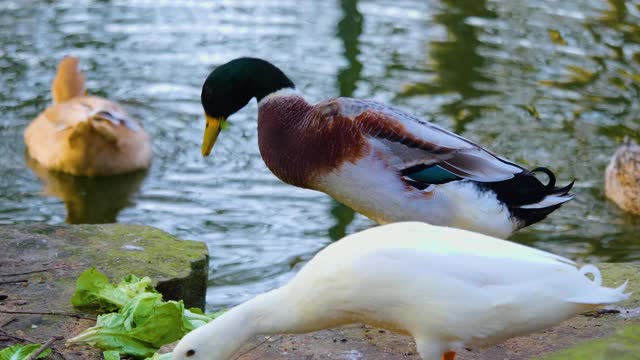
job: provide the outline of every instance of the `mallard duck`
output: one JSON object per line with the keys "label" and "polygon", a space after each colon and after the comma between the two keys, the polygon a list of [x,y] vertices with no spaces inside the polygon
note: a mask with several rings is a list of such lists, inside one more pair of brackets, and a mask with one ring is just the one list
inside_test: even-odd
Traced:
{"label": "mallard duck", "polygon": [[[349,98],[334,98],[314,105],[307,102],[288,77],[279,68],[264,60],[253,58],[238,58],[216,68],[208,77],[203,85],[201,100],[207,118],[201,154],[208,156],[217,140],[223,121],[243,107],[254,97],[258,100],[258,138],[261,155],[268,168],[281,180],[292,185],[321,191],[379,223],[403,221],[422,221],[436,225],[458,227],[504,238],[514,231],[541,220],[573,197],[569,192],[573,184],[556,188],[554,174],[546,168],[527,169],[495,155],[476,144],[443,128],[411,115],[399,109],[379,102]],[[544,173],[550,178],[546,186],[534,176],[535,171]]]}
{"label": "mallard duck", "polygon": [[605,192],[606,196],[617,204],[621,208],[626,211],[640,215],[640,147],[636,142],[628,137],[623,144],[616,151],[606,169],[605,174]]}
{"label": "mallard duck", "polygon": [[602,287],[600,271],[589,264],[578,269],[571,260],[515,243],[460,229],[441,227],[415,222],[405,222],[376,227],[349,236],[328,246],[311,259],[290,282],[282,287],[260,295],[232,309],[210,323],[186,335],[174,350],[173,360],[227,360],[249,339],[258,334],[302,333],[354,323],[363,323],[414,336],[421,359],[432,360],[446,354],[446,359],[453,359],[457,349],[493,344],[511,337],[529,333],[551,326],[579,313],[629,298],[624,292],[626,283],[616,289]]}
{"label": "mallard duck", "polygon": [[148,168],[150,164],[152,155],[150,138],[138,122],[130,118],[124,110],[117,104],[101,97],[85,95],[84,75],[79,68],[79,60],[74,57],[65,57],[60,62],[56,76],[52,83],[53,104],[32,121],[25,130],[24,137],[29,155],[47,169],[77,175],[95,176],[100,175],[113,175]]}

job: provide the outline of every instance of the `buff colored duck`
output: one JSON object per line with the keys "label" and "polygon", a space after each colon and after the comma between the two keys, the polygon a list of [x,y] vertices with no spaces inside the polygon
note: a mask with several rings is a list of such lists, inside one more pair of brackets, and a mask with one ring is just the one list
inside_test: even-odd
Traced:
{"label": "buff colored duck", "polygon": [[[335,98],[315,104],[308,103],[289,78],[278,68],[265,60],[253,58],[239,58],[217,67],[208,77],[203,86],[201,100],[206,116],[206,125],[202,147],[202,155],[208,155],[216,142],[223,122],[255,97],[258,101],[258,136],[260,152],[268,168],[284,182],[292,185],[321,191],[379,223],[406,221],[422,221],[436,225],[457,227],[505,238],[515,231],[541,220],[573,197],[569,192],[573,184],[556,188],[554,173],[545,168],[527,169],[494,154],[469,140],[387,104],[350,98]],[[550,179],[545,185],[535,177],[534,172],[544,172]]]}
{"label": "buff colored duck", "polygon": [[48,170],[64,172],[74,175],[91,176],[115,175],[148,168],[152,157],[151,139],[138,122],[130,118],[118,104],[100,97],[86,95],[84,74],[79,70],[79,60],[74,57],[65,57],[60,62],[56,76],[52,83],[52,92],[53,104],[32,121],[25,130],[24,137],[29,156]]}
{"label": "buff colored duck", "polygon": [[605,176],[605,192],[606,196],[617,204],[622,209],[629,212],[640,215],[640,147],[636,142],[628,137],[623,144],[616,151],[606,169]]}
{"label": "buff colored duck", "polygon": [[363,323],[414,336],[420,357],[425,360],[454,359],[456,351],[462,348],[491,345],[512,337],[544,329],[577,314],[629,298],[624,292],[626,283],[617,288],[602,287],[600,271],[593,264],[578,268],[571,260],[532,248],[460,229],[433,226],[423,223],[407,222],[380,226],[351,235],[326,247],[310,260],[290,282],[282,287],[258,296],[232,309],[208,324],[186,335],[174,349],[173,360],[228,360],[247,341],[257,334],[304,333],[354,323]]}

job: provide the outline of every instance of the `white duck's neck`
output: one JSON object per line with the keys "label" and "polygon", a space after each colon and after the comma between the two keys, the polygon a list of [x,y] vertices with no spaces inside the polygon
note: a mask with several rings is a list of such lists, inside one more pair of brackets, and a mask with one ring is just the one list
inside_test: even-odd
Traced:
{"label": "white duck's neck", "polygon": [[256,335],[267,335],[279,333],[293,333],[303,331],[300,326],[300,322],[296,312],[288,302],[287,288],[283,287],[260,295],[228,311],[210,323],[192,332],[188,337],[194,337],[193,341],[203,344],[208,349],[207,353],[212,355],[210,359],[228,359],[249,340]]}

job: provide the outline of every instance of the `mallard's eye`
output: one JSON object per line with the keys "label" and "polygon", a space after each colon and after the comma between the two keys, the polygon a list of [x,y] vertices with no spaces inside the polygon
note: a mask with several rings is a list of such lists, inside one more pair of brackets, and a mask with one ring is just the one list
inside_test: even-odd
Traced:
{"label": "mallard's eye", "polygon": [[195,350],[191,349],[192,350],[188,350],[186,353],[186,356],[189,357],[193,356],[194,354],[195,356]]}

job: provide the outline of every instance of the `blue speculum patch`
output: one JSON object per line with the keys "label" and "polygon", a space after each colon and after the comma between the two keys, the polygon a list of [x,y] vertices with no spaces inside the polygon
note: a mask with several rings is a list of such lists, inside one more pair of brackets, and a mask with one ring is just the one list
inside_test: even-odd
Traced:
{"label": "blue speculum patch", "polygon": [[421,170],[413,173],[406,175],[413,180],[427,183],[432,184],[443,184],[451,181],[460,179],[461,178],[444,169],[437,165],[434,165],[427,168]]}

